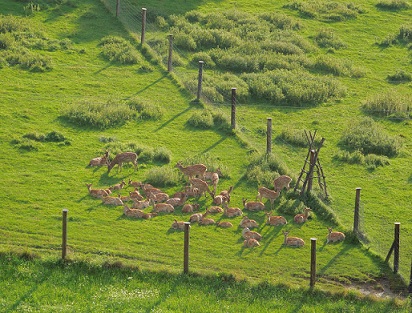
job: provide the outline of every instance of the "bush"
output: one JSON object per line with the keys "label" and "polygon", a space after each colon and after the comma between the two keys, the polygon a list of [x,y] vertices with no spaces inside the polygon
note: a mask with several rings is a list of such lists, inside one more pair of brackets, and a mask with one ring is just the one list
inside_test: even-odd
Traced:
{"label": "bush", "polygon": [[179,184],[179,173],[172,168],[163,166],[164,167],[156,167],[151,169],[147,171],[145,182],[152,184],[152,185],[160,187],[175,186]]}
{"label": "bush", "polygon": [[127,104],[119,102],[119,103],[110,100],[106,103],[92,103],[88,102],[75,104],[67,107],[63,110],[62,116],[71,122],[80,126],[90,126],[94,128],[104,129],[122,125],[127,121],[134,118],[136,114]]}
{"label": "bush", "polygon": [[385,156],[377,155],[373,154],[369,154],[364,158],[365,163],[369,169],[374,169],[380,166],[382,166],[382,167],[390,164],[389,159]]}
{"label": "bush", "polygon": [[116,36],[106,36],[101,40],[100,44],[102,47],[102,56],[112,62],[117,62],[121,64],[135,64],[139,63],[140,59],[140,55],[132,45],[124,39],[120,37]]}
{"label": "bush", "polygon": [[292,128],[288,128],[287,130],[283,130],[277,137],[277,140],[281,142],[285,143],[298,147],[308,147],[308,141],[305,134],[303,130],[294,129]]}
{"label": "bush", "polygon": [[332,48],[337,50],[346,47],[346,44],[336,35],[335,34],[332,29],[323,29],[316,35],[315,40],[319,47],[324,48]]}
{"label": "bush", "polygon": [[399,31],[399,38],[406,41],[412,41],[412,24],[410,25],[402,25]]}
{"label": "bush", "polygon": [[398,82],[396,83],[403,82],[408,82],[412,81],[412,74],[410,73],[408,73],[402,70],[398,70],[395,74],[387,76],[387,80],[390,82]]}
{"label": "bush", "polygon": [[204,67],[207,68],[211,68],[215,67],[216,64],[215,63],[212,59],[210,55],[206,52],[196,52],[198,53],[194,53],[191,58],[191,63],[196,66],[200,65],[199,64],[199,61],[204,61]]}
{"label": "bush", "polygon": [[384,116],[394,118],[411,118],[411,113],[410,109],[412,106],[412,98],[407,98],[398,94],[393,91],[388,92],[383,94],[378,94],[365,101],[362,107],[367,113],[378,116]]}
{"label": "bush", "polygon": [[380,0],[376,5],[378,8],[386,10],[398,10],[407,9],[411,6],[410,5],[407,0]]}
{"label": "bush", "polygon": [[158,120],[162,118],[164,114],[164,109],[157,105],[153,104],[150,102],[135,98],[128,101],[128,106],[133,109],[140,113],[140,118],[148,120],[146,119]]}
{"label": "bush", "polygon": [[153,159],[155,162],[166,163],[170,163],[172,154],[170,150],[164,147],[158,147],[154,149],[153,158]]}
{"label": "bush", "polygon": [[209,129],[213,127],[214,123],[213,118],[213,116],[211,112],[207,110],[204,110],[200,112],[196,112],[188,119],[187,124],[195,128],[205,129]]}
{"label": "bush", "polygon": [[402,142],[400,138],[387,135],[371,118],[366,118],[357,123],[352,123],[341,138],[340,142],[347,150],[352,151],[359,150],[363,155],[371,154],[384,155],[388,157],[392,157],[397,155],[402,147]]}
{"label": "bush", "polygon": [[349,164],[358,164],[360,165],[364,163],[364,159],[365,159],[364,155],[358,150],[357,150],[353,152],[345,151],[343,151],[338,154],[335,155],[334,158],[336,160],[348,163]]}
{"label": "bush", "polygon": [[269,155],[256,153],[251,156],[251,160],[246,173],[246,177],[249,182],[257,184],[259,186],[264,186],[272,188],[274,179],[279,176],[288,174],[289,171],[285,164],[272,154]]}

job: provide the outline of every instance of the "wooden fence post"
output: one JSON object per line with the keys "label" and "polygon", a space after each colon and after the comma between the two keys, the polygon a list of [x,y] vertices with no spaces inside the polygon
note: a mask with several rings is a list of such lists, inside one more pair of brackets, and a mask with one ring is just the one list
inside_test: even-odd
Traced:
{"label": "wooden fence post", "polygon": [[[310,192],[312,190],[313,182],[313,176],[314,170],[313,170],[311,171],[310,171],[308,179],[307,191]],[[316,151],[312,149],[311,151],[310,149],[310,167],[313,168],[315,167],[315,155]]]}
{"label": "wooden fence post", "polygon": [[359,232],[359,214],[360,196],[361,188],[359,187],[356,188],[355,206],[354,215],[354,219],[353,230],[355,234],[358,234]]}
{"label": "wooden fence post", "polygon": [[316,243],[317,239],[315,238],[311,238],[311,267],[310,282],[310,286],[312,289],[315,285],[316,277]]}
{"label": "wooden fence post", "polygon": [[169,47],[168,64],[168,72],[171,72],[172,70],[172,60],[173,44],[173,35],[171,34],[169,34]]}
{"label": "wooden fence post", "polygon": [[184,225],[184,273],[187,274],[188,274],[189,270],[189,238],[190,222],[185,222]]}
{"label": "wooden fence post", "polygon": [[272,153],[272,118],[267,118],[267,145],[266,154],[269,155]]}
{"label": "wooden fence post", "polygon": [[410,281],[408,289],[408,291],[411,295],[412,293],[412,260],[411,262],[411,266],[410,277]]}
{"label": "wooden fence post", "polygon": [[399,265],[399,257],[400,239],[400,224],[399,222],[395,222],[394,244],[394,272],[395,274],[398,273]]}
{"label": "wooden fence post", "polygon": [[197,98],[197,99],[195,100],[200,101],[201,94],[202,88],[203,73],[203,69],[204,61],[199,61],[198,79],[198,83]]}
{"label": "wooden fence post", "polygon": [[66,259],[67,251],[67,217],[68,211],[67,209],[63,209],[62,214],[62,260],[64,260]]}
{"label": "wooden fence post", "polygon": [[116,17],[119,17],[120,11],[120,0],[117,0],[116,3]]}
{"label": "wooden fence post", "polygon": [[146,22],[146,16],[147,10],[146,8],[142,8],[142,21],[141,38],[141,44],[143,45],[145,40],[145,36]]}
{"label": "wooden fence post", "polygon": [[231,109],[231,128],[234,129],[236,128],[236,90],[237,90],[236,88],[232,88],[231,99],[232,104]]}

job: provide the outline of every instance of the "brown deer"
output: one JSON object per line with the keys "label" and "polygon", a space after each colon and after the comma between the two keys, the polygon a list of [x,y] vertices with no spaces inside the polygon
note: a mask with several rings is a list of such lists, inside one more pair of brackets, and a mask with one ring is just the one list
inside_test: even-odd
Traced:
{"label": "brown deer", "polygon": [[183,205],[182,209],[182,213],[192,213],[197,210],[199,209],[200,205],[198,204],[193,204],[187,203]]}
{"label": "brown deer", "polygon": [[262,237],[259,233],[255,231],[252,231],[247,227],[242,230],[242,234],[243,238],[248,239],[252,238],[257,240],[260,241]]}
{"label": "brown deer", "polygon": [[107,150],[103,157],[98,157],[91,159],[88,165],[89,167],[98,166],[103,166],[107,165],[108,160],[109,156],[109,154]]}
{"label": "brown deer", "polygon": [[153,209],[152,212],[157,213],[161,212],[164,213],[172,213],[174,212],[174,208],[171,204],[163,203],[156,203],[152,200],[149,201],[151,201],[153,205]]}
{"label": "brown deer", "polygon": [[139,188],[142,184],[143,183],[136,181],[132,181],[129,177],[129,180],[128,185],[133,187],[135,188]]}
{"label": "brown deer", "polygon": [[203,213],[196,213],[191,215],[189,219],[189,222],[193,223],[194,222],[199,222],[203,217],[204,214],[206,217],[207,210],[206,212],[202,214]]}
{"label": "brown deer", "polygon": [[258,190],[257,199],[258,197],[259,201],[262,201],[262,198],[266,198],[269,199],[271,205],[271,209],[273,209],[273,205],[275,200],[279,197],[280,193],[278,190],[278,192],[267,188],[265,187],[259,187]]}
{"label": "brown deer", "polygon": [[224,196],[225,198],[226,196],[226,200],[229,204],[230,200],[230,196],[232,192],[234,187],[232,186],[230,186],[228,190],[224,190],[220,192],[220,195]]}
{"label": "brown deer", "polygon": [[308,217],[309,217],[309,213],[311,210],[311,209],[307,207],[305,208],[304,209],[304,213],[296,214],[294,217],[294,221],[299,224],[301,224],[307,221]]}
{"label": "brown deer", "polygon": [[149,219],[157,215],[156,213],[146,213],[139,209],[136,209],[130,208],[126,205],[124,205],[124,209],[123,212],[125,216],[133,218],[138,218]]}
{"label": "brown deer", "polygon": [[344,233],[335,231],[334,233],[332,230],[332,228],[328,227],[328,230],[327,243],[334,242],[343,241],[345,239],[345,235]]}
{"label": "brown deer", "polygon": [[219,181],[219,177],[223,175],[222,174],[220,170],[220,168],[217,168],[215,172],[210,172],[206,171],[204,174],[204,177],[203,177],[205,181],[211,181],[211,182],[213,186],[214,194],[216,194],[217,186],[217,185]]}
{"label": "brown deer", "polygon": [[193,188],[197,188],[199,192],[200,196],[205,195],[206,198],[206,192],[213,198],[214,196],[212,192],[211,192],[207,183],[201,179],[197,178],[192,178],[191,177],[190,182]]}
{"label": "brown deer", "polygon": [[229,208],[227,204],[228,203],[224,203],[224,212],[223,214],[228,217],[232,217],[241,216],[243,213],[241,209],[240,208],[232,207]]}
{"label": "brown deer", "polygon": [[102,198],[102,203],[107,205],[122,206],[124,205],[123,202],[120,197],[117,197],[107,196]]}
{"label": "brown deer", "polygon": [[191,178],[200,177],[198,178],[202,177],[203,178],[207,168],[204,164],[200,164],[190,165],[186,167],[183,166],[181,162],[178,162],[175,167],[177,167],[184,175],[188,177],[189,181]]}
{"label": "brown deer", "polygon": [[166,202],[169,198],[169,195],[163,192],[157,193],[151,193],[151,192],[147,194],[148,198],[153,200],[154,202],[158,203],[162,202]]}
{"label": "brown deer", "polygon": [[256,228],[258,227],[258,223],[254,220],[252,219],[250,219],[246,216],[244,216],[239,225],[243,228]]}
{"label": "brown deer", "polygon": [[216,195],[218,196],[215,196],[213,200],[213,204],[217,205],[221,205],[225,202],[227,202],[227,198],[225,196],[221,195]]}
{"label": "brown deer", "polygon": [[132,208],[137,209],[141,209],[141,210],[146,208],[150,206],[150,201],[148,200],[134,200],[132,206]]}
{"label": "brown deer", "polygon": [[251,211],[257,211],[264,210],[265,208],[265,206],[263,202],[257,201],[251,201],[247,202],[247,199],[243,198],[242,202],[243,200],[244,209]]}
{"label": "brown deer", "polygon": [[233,227],[233,224],[231,222],[225,221],[220,221],[222,222],[218,222],[217,225],[218,227],[225,228],[229,228]]}
{"label": "brown deer", "polygon": [[119,190],[123,188],[126,184],[124,180],[122,180],[122,182],[109,187],[109,188],[111,191],[115,190]]}
{"label": "brown deer", "polygon": [[274,190],[279,192],[286,188],[286,190],[290,189],[290,187],[289,185],[292,180],[289,176],[285,175],[282,175],[273,180],[274,186]]}
{"label": "brown deer", "polygon": [[124,152],[116,155],[114,159],[111,161],[108,160],[108,173],[110,173],[111,169],[116,165],[118,165],[118,171],[121,171],[123,163],[127,163],[129,162],[133,163],[135,171],[136,170],[138,169],[137,156],[137,154],[133,152]]}
{"label": "brown deer", "polygon": [[185,222],[183,221],[177,221],[176,218],[172,224],[171,228],[177,230],[184,230],[185,226]]}
{"label": "brown deer", "polygon": [[223,212],[223,208],[222,208],[218,206],[212,206],[208,208],[209,213],[213,214],[217,213],[221,213]]}
{"label": "brown deer", "polygon": [[144,198],[140,193],[138,189],[138,188],[135,187],[135,190],[130,192],[129,193],[130,198],[133,200],[143,200]]}
{"label": "brown deer", "polygon": [[260,246],[259,240],[258,242],[257,240],[253,238],[249,238],[249,239],[244,240],[243,246],[248,248],[252,248],[255,247]]}
{"label": "brown deer", "polygon": [[92,184],[90,183],[91,184],[86,184],[87,187],[90,195],[93,197],[98,198],[102,198],[108,196],[109,194],[106,190],[102,189],[93,189],[91,188]]}
{"label": "brown deer", "polygon": [[287,224],[287,220],[282,216],[272,216],[270,211],[266,213],[267,217],[267,223],[265,224],[273,226],[278,226]]}
{"label": "brown deer", "polygon": [[187,195],[185,194],[183,194],[181,198],[176,197],[174,198],[170,198],[166,200],[166,203],[172,204],[175,207],[184,205],[187,199]]}
{"label": "brown deer", "polygon": [[207,210],[203,215],[202,213],[202,218],[198,221],[199,225],[211,225],[215,224],[215,221],[214,220],[210,218],[206,218],[206,217],[210,212]]}
{"label": "brown deer", "polygon": [[288,237],[289,231],[283,231],[284,237],[284,242],[283,244],[287,246],[301,247],[304,246],[305,243],[303,239],[296,237]]}

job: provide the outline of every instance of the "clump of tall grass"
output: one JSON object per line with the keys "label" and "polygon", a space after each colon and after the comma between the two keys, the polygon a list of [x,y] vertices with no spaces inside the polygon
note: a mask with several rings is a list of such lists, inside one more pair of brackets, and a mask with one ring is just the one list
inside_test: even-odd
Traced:
{"label": "clump of tall grass", "polygon": [[404,0],[380,0],[376,5],[378,8],[386,10],[401,10],[410,8],[411,6],[408,1]]}
{"label": "clump of tall grass", "polygon": [[273,179],[281,175],[285,175],[289,173],[289,170],[285,164],[273,154],[266,155],[266,154],[255,153],[251,155],[249,166],[246,173],[246,179],[250,182],[255,184],[259,186],[264,186],[268,187],[273,186]]}
{"label": "clump of tall grass", "polygon": [[204,63],[204,68],[214,68],[216,65],[211,56],[206,52],[203,51],[192,54],[190,62],[194,65],[198,67],[199,61],[203,61]]}
{"label": "clump of tall grass", "polygon": [[193,113],[191,117],[188,119],[187,124],[192,127],[202,129],[213,129],[225,131],[230,131],[230,123],[228,117],[220,110],[213,110],[213,112],[208,109],[204,109],[204,110]]}
{"label": "clump of tall grass", "polygon": [[102,48],[102,53],[101,51],[102,56],[112,62],[117,62],[121,64],[137,64],[140,60],[140,56],[136,49],[132,45],[132,44],[122,37],[109,35],[105,37],[101,40],[100,44]]}
{"label": "clump of tall grass", "polygon": [[346,151],[342,151],[336,154],[333,158],[338,161],[344,162],[350,164],[366,165],[367,168],[371,170],[375,169],[380,166],[386,166],[391,164],[387,156],[381,155],[372,154],[368,154],[364,155],[361,151],[357,150],[353,152]]}
{"label": "clump of tall grass", "polygon": [[89,126],[94,128],[103,129],[119,126],[136,117],[136,112],[129,107],[126,103],[110,100],[105,103],[86,102],[73,104],[68,106],[63,109],[62,116],[72,123],[81,126]]}
{"label": "clump of tall grass", "polygon": [[172,153],[170,150],[165,147],[156,147],[154,150],[153,156],[153,160],[154,162],[165,163],[170,163],[172,157]]}
{"label": "clump of tall grass", "polygon": [[33,72],[43,72],[51,70],[53,68],[51,58],[47,56],[43,56],[39,54],[33,52],[28,49],[21,46],[17,46],[16,48],[10,49],[3,52],[2,55],[3,57],[10,66],[18,66],[24,69],[29,70]]}
{"label": "clump of tall grass", "polygon": [[408,24],[410,25],[402,25],[400,28],[399,32],[399,36],[398,37],[402,40],[408,41],[411,42],[412,40],[412,24]]}
{"label": "clump of tall grass", "polygon": [[[304,147],[308,148],[309,147],[308,138],[306,135],[304,130],[292,128],[288,128],[288,129],[282,131],[276,138],[278,142],[289,144],[298,147]],[[314,145],[313,149],[314,148],[318,147],[320,144],[320,140],[316,139],[315,138]]]}
{"label": "clump of tall grass", "polygon": [[375,95],[368,99],[364,101],[362,106],[363,110],[369,114],[377,116],[383,116],[393,118],[401,118],[399,119],[411,118],[412,98],[401,95],[393,91],[391,91],[384,93]]}
{"label": "clump of tall grass", "polygon": [[29,152],[34,151],[38,151],[41,145],[38,141],[34,141],[28,138],[25,138],[21,139],[13,139],[11,142],[12,146],[13,145],[20,150],[26,151]]}
{"label": "clump of tall grass", "polygon": [[160,167],[156,167],[148,170],[146,174],[145,182],[149,183],[155,186],[162,187],[172,186],[176,186],[181,183],[180,182],[179,172],[168,166],[164,166]]}
{"label": "clump of tall grass", "polygon": [[315,37],[315,40],[319,47],[324,48],[332,48],[338,50],[344,48],[346,48],[346,44],[336,35],[332,29],[321,29]]}
{"label": "clump of tall grass", "polygon": [[412,74],[404,71],[405,70],[397,70],[395,74],[387,76],[387,80],[390,82],[394,82],[399,83],[404,82],[408,82],[412,81]]}
{"label": "clump of tall grass", "polygon": [[299,21],[295,20],[295,19],[284,14],[273,12],[267,12],[259,14],[259,18],[268,22],[275,26],[276,29],[289,30],[298,30],[302,27]]}
{"label": "clump of tall grass", "polygon": [[129,107],[135,110],[140,113],[140,118],[147,120],[147,119],[158,120],[162,118],[164,114],[164,109],[159,106],[154,104],[150,102],[135,98],[128,101],[128,103]]}
{"label": "clump of tall grass", "polygon": [[47,134],[37,133],[38,132],[24,134],[23,137],[32,140],[42,142],[63,142],[67,140],[67,139],[64,135],[59,132],[55,131],[51,131],[53,132],[45,133]]}
{"label": "clump of tall grass", "polygon": [[340,144],[348,151],[359,151],[365,155],[370,154],[383,155],[389,157],[393,157],[399,154],[403,144],[401,138],[387,134],[379,125],[370,118],[365,118],[357,123],[351,123],[351,126],[345,131],[340,140]]}

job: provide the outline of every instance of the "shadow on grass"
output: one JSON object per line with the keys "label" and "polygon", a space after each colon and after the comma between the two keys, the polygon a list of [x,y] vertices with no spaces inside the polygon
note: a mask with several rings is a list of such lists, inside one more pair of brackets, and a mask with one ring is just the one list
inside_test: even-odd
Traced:
{"label": "shadow on grass", "polygon": [[182,115],[186,113],[190,110],[191,110],[191,108],[190,106],[188,107],[182,111],[171,118],[167,121],[162,124],[155,130],[156,132],[162,129],[168,125],[173,121]]}

